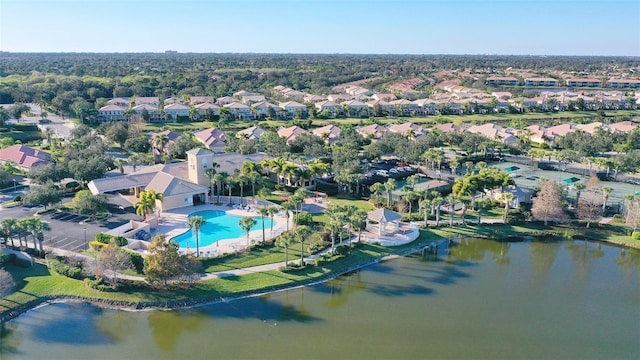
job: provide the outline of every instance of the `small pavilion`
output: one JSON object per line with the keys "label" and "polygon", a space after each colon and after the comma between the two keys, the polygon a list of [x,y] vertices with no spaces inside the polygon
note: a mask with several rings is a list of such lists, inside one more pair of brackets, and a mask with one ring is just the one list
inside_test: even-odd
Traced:
{"label": "small pavilion", "polygon": [[[398,232],[401,218],[400,214],[392,211],[385,208],[381,208],[370,212],[367,215],[367,219],[378,223],[378,235],[382,236]],[[388,231],[389,225],[391,225],[391,231]]]}

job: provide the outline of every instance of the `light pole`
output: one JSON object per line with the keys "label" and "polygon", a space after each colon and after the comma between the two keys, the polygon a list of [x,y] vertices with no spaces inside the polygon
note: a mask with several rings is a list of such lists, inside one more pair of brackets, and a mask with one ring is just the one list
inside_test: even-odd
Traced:
{"label": "light pole", "polygon": [[86,230],[87,230],[85,226],[84,228],[84,246],[85,244],[84,248],[85,252],[87,249],[87,241]]}
{"label": "light pole", "polygon": [[16,184],[16,180],[15,179],[11,179],[13,180],[14,187],[13,191],[16,192],[17,187]]}

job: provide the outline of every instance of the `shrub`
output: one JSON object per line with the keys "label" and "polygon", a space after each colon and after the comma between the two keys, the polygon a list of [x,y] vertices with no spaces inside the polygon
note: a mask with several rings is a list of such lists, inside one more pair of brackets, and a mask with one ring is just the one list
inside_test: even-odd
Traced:
{"label": "shrub", "polygon": [[127,250],[127,251],[130,255],[131,259],[131,261],[135,269],[138,273],[142,273],[144,268],[144,259],[141,254],[138,253],[134,251]]}
{"label": "shrub", "polygon": [[110,286],[103,284],[103,282],[102,278],[98,278],[94,280],[93,280],[89,278],[85,278],[84,281],[85,286],[89,287],[96,290],[103,292],[113,290]]}
{"label": "shrub", "polygon": [[70,278],[79,279],[82,277],[82,267],[80,263],[74,264],[76,265],[71,266],[61,261],[54,259],[48,259],[48,267],[54,271],[59,274]]}
{"label": "shrub", "polygon": [[90,249],[94,251],[100,251],[103,247],[107,245],[107,244],[102,242],[96,241],[90,241],[89,244]]}
{"label": "shrub", "polygon": [[636,240],[640,240],[640,231],[636,231],[632,232],[632,239]]}
{"label": "shrub", "polygon": [[347,245],[338,245],[335,249],[334,253],[337,255],[347,255],[349,254],[351,250],[349,246]]}
{"label": "shrub", "polygon": [[110,244],[113,240],[118,246],[123,247],[121,246],[126,246],[128,243],[127,239],[122,236],[115,236],[103,233],[98,233],[97,235],[96,233],[95,241],[96,241],[103,244]]}
{"label": "shrub", "polygon": [[298,225],[311,225],[313,222],[313,217],[310,213],[306,212],[302,212],[298,214]]}

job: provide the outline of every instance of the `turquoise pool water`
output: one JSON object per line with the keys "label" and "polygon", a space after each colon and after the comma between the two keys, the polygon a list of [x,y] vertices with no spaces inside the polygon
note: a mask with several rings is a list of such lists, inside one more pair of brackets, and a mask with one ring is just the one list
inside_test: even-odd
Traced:
{"label": "turquoise pool water", "polygon": [[[200,231],[200,247],[212,245],[218,240],[233,239],[246,236],[246,232],[239,227],[238,222],[243,217],[228,214],[224,211],[214,210],[195,212],[188,217],[201,216],[206,220]],[[179,244],[180,248],[185,248],[196,249],[196,240],[194,231],[190,229],[185,232],[171,239]],[[256,224],[250,231],[262,229],[261,216],[255,217]],[[264,221],[267,234],[271,226],[271,219],[265,216]]]}

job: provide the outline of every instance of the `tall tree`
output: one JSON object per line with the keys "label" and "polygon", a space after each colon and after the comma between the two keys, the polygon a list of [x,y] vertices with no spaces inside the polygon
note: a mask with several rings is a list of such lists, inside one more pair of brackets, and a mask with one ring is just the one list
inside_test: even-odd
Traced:
{"label": "tall tree", "polygon": [[302,225],[297,227],[296,228],[293,235],[294,235],[294,239],[299,242],[300,242],[300,251],[301,255],[300,266],[304,266],[304,243],[307,238],[313,233],[312,229],[306,225]]}
{"label": "tall tree", "polygon": [[200,253],[199,248],[199,239],[200,231],[201,227],[205,224],[206,220],[201,216],[191,216],[193,217],[189,217],[188,222],[187,221],[189,227],[191,228],[195,231],[196,241],[196,257],[199,257]]}
{"label": "tall tree", "polygon": [[249,244],[250,246],[249,239],[249,234],[251,230],[252,227],[256,225],[256,221],[253,217],[245,216],[246,217],[242,217],[239,221],[238,224],[242,230],[243,229],[246,233],[247,245],[247,250],[249,250]]}
{"label": "tall tree", "polygon": [[161,283],[166,290],[169,281],[179,275],[181,270],[180,261],[180,256],[178,252],[178,246],[175,242],[167,241],[162,233],[154,236],[151,243],[148,248],[149,254],[145,260],[144,271],[146,279],[152,284],[156,284]]}
{"label": "tall tree", "polygon": [[548,223],[548,221],[561,221],[567,218],[567,216],[563,209],[562,203],[563,195],[562,189],[558,183],[552,180],[545,180],[537,196],[534,200],[532,208],[532,213],[533,217],[544,222],[545,227]]}

